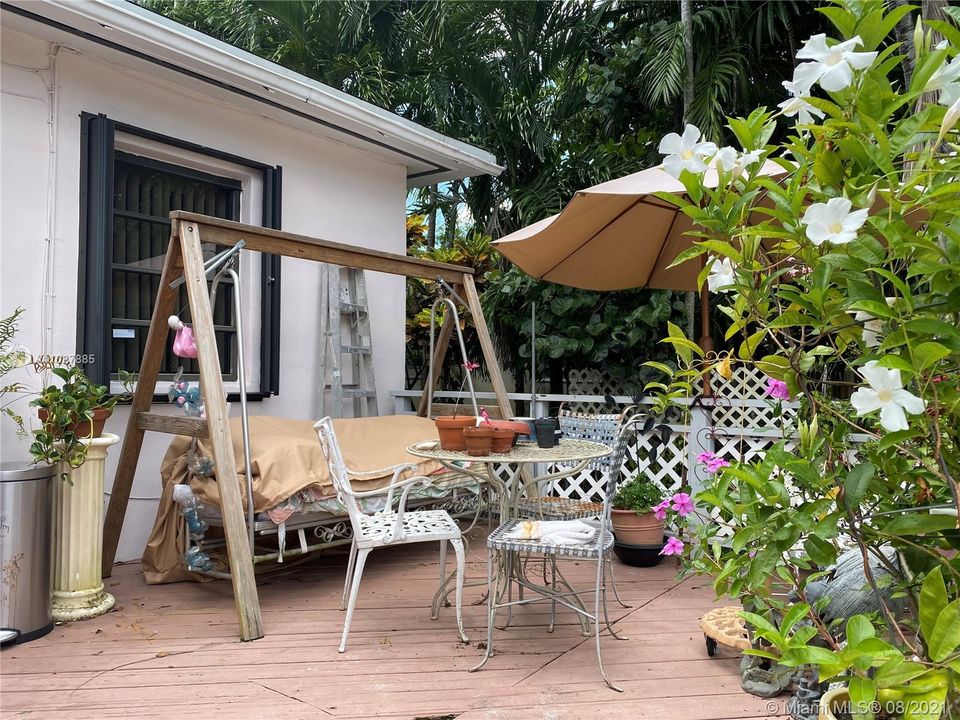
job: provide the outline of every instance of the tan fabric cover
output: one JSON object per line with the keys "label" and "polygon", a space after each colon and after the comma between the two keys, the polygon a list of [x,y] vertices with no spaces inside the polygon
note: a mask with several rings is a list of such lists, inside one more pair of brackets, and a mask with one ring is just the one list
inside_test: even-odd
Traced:
{"label": "tan fabric cover", "polygon": [[[316,485],[322,495],[335,496],[325,459],[312,421],[257,416],[249,418],[255,511],[263,512],[305,488]],[[413,443],[438,438],[434,421],[416,416],[398,415],[380,417],[334,420],[334,429],[346,464],[353,472],[370,474],[370,478],[353,482],[356,490],[374,489],[386,485],[392,475],[391,467],[403,463],[418,463],[417,474],[429,475],[442,467],[439,463],[409,455],[404,449]],[[219,492],[216,478],[188,477],[187,455],[191,442],[189,437],[177,436],[171,443],[161,465],[160,471],[163,488],[156,519],[142,558],[144,574],[148,583],[176,582],[200,577],[181,568],[180,559],[185,549],[185,538],[179,536],[179,509],[171,498],[173,485],[189,481],[193,490],[204,503],[219,506]],[[246,508],[246,484],[240,418],[231,418],[231,430],[243,503]],[[201,439],[201,453],[209,453]]]}
{"label": "tan fabric cover", "polygon": [[[544,219],[504,237],[495,243],[498,250],[531,276],[560,284],[592,290],[614,290],[645,287],[679,290],[697,290],[696,280],[703,264],[698,261],[689,261],[675,267],[669,267],[675,258],[698,238],[687,235],[692,229],[691,220],[670,203],[657,197],[656,193],[684,194],[685,190],[681,182],[658,166],[578,191],[560,214]],[[780,165],[768,159],[761,171],[776,178],[787,173]],[[710,167],[705,173],[704,184],[714,188],[717,183],[717,171]]]}

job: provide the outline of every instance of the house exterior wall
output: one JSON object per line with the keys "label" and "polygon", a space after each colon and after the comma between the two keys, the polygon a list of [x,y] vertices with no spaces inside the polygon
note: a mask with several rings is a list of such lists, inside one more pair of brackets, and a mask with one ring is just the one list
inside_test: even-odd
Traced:
{"label": "house exterior wall", "polygon": [[[405,252],[406,169],[314,134],[283,126],[252,111],[180,89],[171,81],[134,72],[8,29],[2,31],[2,113],[0,121],[0,312],[5,317],[18,305],[26,308],[17,340],[35,355],[72,355],[76,353],[80,190],[80,113],[105,113],[111,119],[239,156],[283,168],[282,225],[284,230],[396,253]],[[251,405],[251,413],[310,419],[316,415],[316,375],[322,347],[318,336],[321,265],[283,257],[281,310],[280,395]],[[391,408],[389,390],[404,386],[404,279],[370,272],[367,278],[380,408]],[[170,438],[148,433],[144,443],[118,553],[118,561],[139,558],[153,521],[160,489],[159,464]],[[0,447],[4,461],[28,459],[28,441],[17,438],[13,425],[3,419]],[[107,423],[107,431],[122,435],[129,413],[121,405]],[[119,453],[118,447],[111,455],[105,484],[109,493]],[[39,385],[42,378],[20,369],[12,378]],[[16,407],[37,426],[33,414],[20,402]]]}

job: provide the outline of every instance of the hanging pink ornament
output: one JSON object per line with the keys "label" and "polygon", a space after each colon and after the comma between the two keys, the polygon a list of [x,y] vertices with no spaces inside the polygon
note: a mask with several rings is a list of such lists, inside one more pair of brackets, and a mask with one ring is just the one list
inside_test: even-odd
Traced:
{"label": "hanging pink ornament", "polygon": [[173,344],[172,350],[175,355],[182,358],[197,358],[197,350],[191,326],[183,325],[177,332]]}

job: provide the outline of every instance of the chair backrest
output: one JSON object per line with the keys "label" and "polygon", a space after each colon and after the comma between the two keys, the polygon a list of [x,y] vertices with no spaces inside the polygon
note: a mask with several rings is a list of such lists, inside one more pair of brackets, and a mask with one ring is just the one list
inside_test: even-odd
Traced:
{"label": "chair backrest", "polygon": [[322,450],[327,462],[332,483],[336,491],[339,500],[346,508],[356,537],[360,535],[359,529],[360,517],[363,512],[357,499],[352,494],[352,488],[349,471],[343,458],[333,427],[333,420],[329,417],[324,417],[315,424]]}
{"label": "chair backrest", "polygon": [[611,454],[595,460],[588,464],[587,468],[601,470],[606,473],[606,481],[604,497],[605,503],[616,494],[621,469],[629,443],[635,434],[640,416],[634,415],[628,417],[626,412],[619,414],[579,414],[561,410],[559,420],[563,437],[599,442],[609,446],[614,450]]}

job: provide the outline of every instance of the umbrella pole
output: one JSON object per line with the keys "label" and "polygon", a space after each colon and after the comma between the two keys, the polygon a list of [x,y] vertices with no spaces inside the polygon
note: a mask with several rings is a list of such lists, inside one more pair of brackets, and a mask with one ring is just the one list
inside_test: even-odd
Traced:
{"label": "umbrella pole", "polygon": [[535,408],[536,402],[536,352],[535,348],[536,344],[536,301],[531,302],[531,399],[530,403],[529,414],[532,418],[536,418]]}
{"label": "umbrella pole", "polygon": [[[708,287],[706,284],[701,289],[701,336],[699,340],[699,345],[708,357],[714,348],[711,334],[710,319],[710,300]],[[709,377],[709,371],[703,375],[703,397],[712,397],[713,393]]]}

